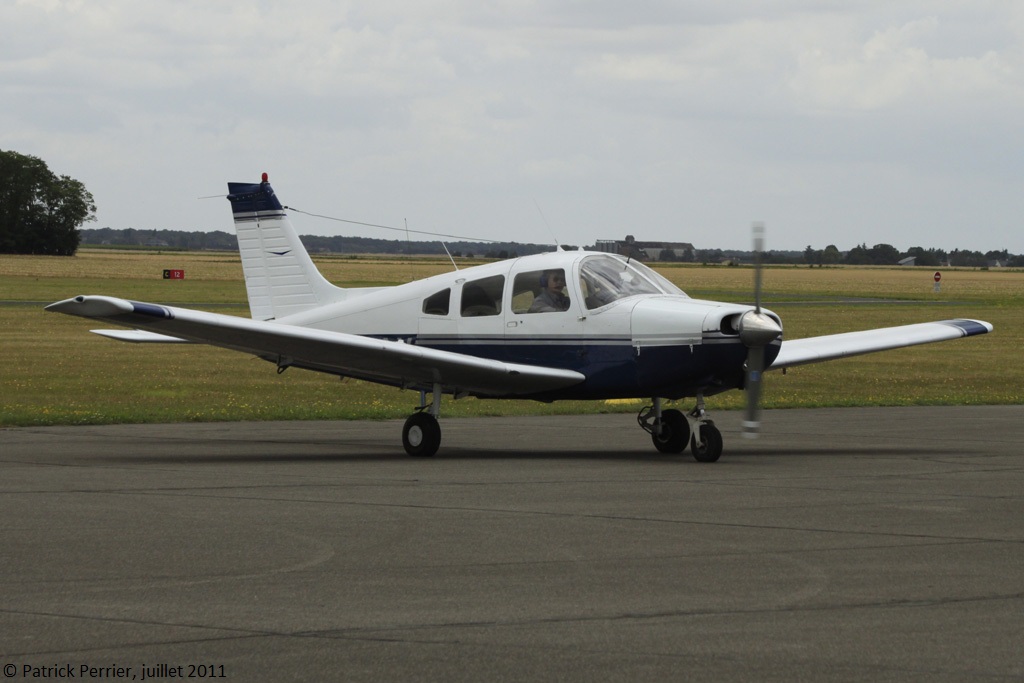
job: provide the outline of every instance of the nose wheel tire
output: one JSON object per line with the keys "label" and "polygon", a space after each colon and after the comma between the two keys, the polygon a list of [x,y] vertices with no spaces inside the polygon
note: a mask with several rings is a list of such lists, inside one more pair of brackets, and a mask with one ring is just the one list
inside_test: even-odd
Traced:
{"label": "nose wheel tire", "polygon": [[403,445],[408,455],[415,457],[431,457],[437,452],[441,439],[441,431],[437,420],[427,412],[419,412],[410,416],[405,423],[402,436]]}
{"label": "nose wheel tire", "polygon": [[715,425],[710,421],[702,422],[699,428],[699,441],[698,438],[698,433],[693,434],[691,441],[691,451],[695,459],[700,462],[716,462],[720,457],[722,452],[723,444],[721,433]]}
{"label": "nose wheel tire", "polygon": [[670,409],[662,412],[660,434],[656,429],[652,434],[652,441],[657,450],[662,453],[673,454],[680,453],[685,449],[690,437],[690,429],[688,421],[679,410]]}

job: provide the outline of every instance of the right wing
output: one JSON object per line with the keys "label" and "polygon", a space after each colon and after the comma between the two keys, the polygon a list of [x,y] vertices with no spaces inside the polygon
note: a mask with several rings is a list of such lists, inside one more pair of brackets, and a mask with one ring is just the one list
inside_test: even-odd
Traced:
{"label": "right wing", "polygon": [[893,327],[783,341],[778,355],[769,369],[773,370],[820,362],[880,351],[989,333],[994,327],[988,322],[966,319],[955,319]]}
{"label": "right wing", "polygon": [[48,305],[45,310],[101,320],[134,329],[130,331],[93,330],[102,335],[125,341],[144,342],[197,342],[253,354],[284,367],[293,366],[408,388],[429,389],[438,382],[448,391],[492,397],[506,397],[539,394],[584,382],[585,376],[576,371],[504,362],[389,340],[147,303],[102,296],[80,296]]}

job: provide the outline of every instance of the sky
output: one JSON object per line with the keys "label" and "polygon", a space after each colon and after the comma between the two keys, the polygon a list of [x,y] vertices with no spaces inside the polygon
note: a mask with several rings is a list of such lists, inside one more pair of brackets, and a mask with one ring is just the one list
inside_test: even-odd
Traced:
{"label": "sky", "polygon": [[[621,0],[288,0],[5,0],[0,7],[0,148],[41,157],[54,172],[81,180],[97,200],[97,221],[84,227],[232,231],[226,182],[257,182],[266,171],[281,202],[304,211],[350,220],[485,239],[572,244],[624,238],[689,242],[700,248],[749,249],[753,221],[766,224],[766,248],[779,250],[880,244],[1024,253],[1024,124],[1024,3],[1012,0],[753,1]],[[292,214],[299,233],[404,238],[403,234]]]}

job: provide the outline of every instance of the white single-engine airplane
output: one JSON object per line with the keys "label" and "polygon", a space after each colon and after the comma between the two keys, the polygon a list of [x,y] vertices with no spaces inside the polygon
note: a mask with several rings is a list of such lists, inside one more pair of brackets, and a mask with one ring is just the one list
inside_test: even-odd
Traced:
{"label": "white single-engine airplane", "polygon": [[[80,296],[51,304],[46,310],[102,320],[132,330],[92,330],[101,335],[128,342],[199,342],[255,355],[276,365],[279,373],[292,366],[420,391],[419,408],[405,422],[402,439],[409,456],[434,456],[442,440],[438,418],[443,395],[539,400],[652,398],[637,418],[661,453],[681,453],[688,444],[697,461],[715,462],[722,453],[722,437],[705,410],[704,397],[733,389],[746,389],[749,403],[743,431],[756,434],[761,372],[883,350],[988,333],[993,326],[983,321],[958,319],[783,341],[780,316],[760,308],[760,268],[755,278],[755,306],[692,299],[665,278],[637,261],[605,253],[561,250],[462,269],[397,286],[373,288],[340,288],[327,281],[316,269],[264,174],[262,183],[228,183],[252,319],[102,296]],[[662,401],[696,397],[696,407],[687,414],[662,407]]]}

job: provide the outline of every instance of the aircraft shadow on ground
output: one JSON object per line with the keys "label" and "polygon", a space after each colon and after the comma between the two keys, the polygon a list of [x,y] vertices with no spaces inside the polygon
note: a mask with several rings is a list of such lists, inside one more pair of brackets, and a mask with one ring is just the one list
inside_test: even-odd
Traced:
{"label": "aircraft shadow on ground", "polygon": [[[539,460],[662,462],[668,463],[691,462],[697,465],[688,450],[672,456],[643,450],[630,451],[614,450],[609,451],[511,450],[453,447],[443,448],[432,458],[414,458],[387,445],[364,452],[336,453],[289,453],[271,449],[260,453],[258,448],[252,448],[246,453],[221,453],[104,455],[102,461],[123,464],[179,465],[184,464],[208,465],[298,463],[335,463],[401,460],[411,463],[458,460],[473,461],[502,460]],[[954,452],[960,455],[972,455],[971,451],[961,448],[939,449],[932,447],[894,447],[874,446],[819,448],[789,448],[779,447],[751,448],[725,453],[716,465],[735,463],[747,463],[756,458],[779,458],[825,456],[848,457],[912,457],[946,455]],[[321,451],[326,445],[319,442],[315,447]]]}

